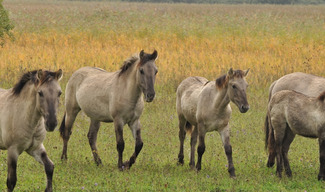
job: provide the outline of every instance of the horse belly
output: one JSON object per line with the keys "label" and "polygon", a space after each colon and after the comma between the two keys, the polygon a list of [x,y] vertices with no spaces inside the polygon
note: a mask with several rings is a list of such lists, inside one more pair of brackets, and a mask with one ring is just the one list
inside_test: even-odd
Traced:
{"label": "horse belly", "polygon": [[306,137],[316,138],[318,137],[317,126],[316,122],[307,120],[308,117],[304,117],[300,116],[301,117],[294,118],[290,118],[288,124],[294,134],[297,134]]}
{"label": "horse belly", "polygon": [[104,122],[113,122],[113,119],[111,115],[107,112],[105,111],[109,110],[104,108],[100,108],[100,106],[97,106],[97,109],[91,108],[82,109],[85,114],[90,118],[96,120]]}
{"label": "horse belly", "polygon": [[184,105],[180,108],[182,108],[182,114],[189,123],[190,121],[190,124],[195,125],[197,124],[196,113],[196,105],[191,104],[193,105],[187,103],[187,105]]}
{"label": "horse belly", "polygon": [[96,120],[106,122],[110,122],[112,121],[112,117],[109,111],[109,103],[108,96],[100,93],[98,90],[88,90],[88,89],[92,89],[88,86],[87,92],[83,91],[87,89],[79,89],[76,95],[77,102],[82,111],[89,117]]}

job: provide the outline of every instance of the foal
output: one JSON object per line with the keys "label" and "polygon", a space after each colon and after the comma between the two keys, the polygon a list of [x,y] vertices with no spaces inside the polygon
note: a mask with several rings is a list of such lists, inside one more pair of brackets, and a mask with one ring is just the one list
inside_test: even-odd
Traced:
{"label": "foal", "polygon": [[[63,139],[63,147],[61,159],[67,159],[67,154],[68,142],[70,137],[73,124],[78,113],[82,110],[91,119],[88,135],[89,142],[94,159],[97,165],[101,164],[101,160],[96,145],[97,135],[101,122],[114,122],[118,156],[118,168],[121,170],[130,168],[134,164],[136,159],[142,148],[143,144],[141,137],[140,117],[144,107],[143,93],[146,102],[152,102],[155,96],[154,84],[157,72],[155,61],[158,55],[157,50],[150,54],[146,53],[142,50],[139,55],[133,56],[125,61],[122,69],[114,72],[108,72],[102,69],[91,67],[84,67],[74,72],[67,84],[65,95],[66,111],[60,128],[60,132]],[[135,140],[135,150],[129,161],[123,162],[124,141],[123,136],[123,128],[125,124],[128,124]]]}
{"label": "foal", "polygon": [[[228,162],[228,171],[231,177],[235,177],[235,169],[232,160],[232,148],[230,142],[230,132],[229,121],[232,111],[230,105],[230,101],[236,104],[240,111],[240,112],[244,113],[248,111],[249,107],[246,96],[247,83],[245,77],[249,70],[243,71],[230,69],[227,74],[216,79],[216,81],[209,81],[202,77],[190,77],[181,82],[177,90],[177,96],[176,105],[179,122],[179,131],[180,149],[178,157],[179,164],[184,164],[184,159],[183,148],[186,131],[191,132],[191,151],[190,162],[189,164],[191,168],[195,167],[195,156],[194,152],[198,137],[199,141],[199,144],[197,149],[198,159],[196,166],[197,171],[201,169],[201,164],[202,156],[205,150],[205,133],[213,131],[218,131],[221,136]],[[193,124],[194,130],[192,127]]]}
{"label": "foal", "polygon": [[319,138],[320,168],[318,176],[318,180],[325,180],[325,91],[317,97],[310,97],[294,91],[284,90],[274,94],[271,99],[268,106],[269,133],[275,140],[269,140],[268,145],[274,146],[274,150],[276,151],[276,161],[277,167],[276,172],[277,176],[281,178],[281,173],[284,166],[287,177],[292,177],[292,172],[289,165],[288,154],[289,148],[296,134],[306,137],[315,138]]}
{"label": "foal", "polygon": [[46,131],[53,131],[57,124],[57,111],[59,104],[59,97],[61,94],[61,89],[58,82],[62,76],[62,71],[61,69],[56,72],[46,71],[39,70],[25,73],[17,84],[10,90],[0,89],[0,150],[8,150],[7,155],[8,172],[7,181],[7,185],[8,191],[13,191],[17,181],[17,177],[16,172],[18,156],[24,151],[35,158],[35,160],[44,165],[47,178],[47,186],[45,191],[52,191],[52,179],[54,167],[53,163],[48,157],[43,145],[43,141],[46,135]]}

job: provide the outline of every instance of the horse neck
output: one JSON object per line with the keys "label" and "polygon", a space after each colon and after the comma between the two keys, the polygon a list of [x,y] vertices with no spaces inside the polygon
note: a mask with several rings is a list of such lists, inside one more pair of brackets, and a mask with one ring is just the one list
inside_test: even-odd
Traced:
{"label": "horse neck", "polygon": [[20,112],[26,117],[23,119],[26,119],[30,121],[25,123],[32,126],[35,127],[41,117],[41,115],[39,111],[36,106],[36,90],[32,87],[30,86],[35,86],[30,83],[31,84],[26,84],[25,86],[17,98],[15,99],[14,104],[15,105],[19,104],[18,105]]}
{"label": "horse neck", "polygon": [[215,98],[214,103],[215,107],[219,109],[223,109],[227,107],[230,102],[230,97],[228,95],[228,85],[226,85],[226,86],[222,88],[217,88],[216,86],[217,92],[217,96]]}
{"label": "horse neck", "polygon": [[138,100],[141,95],[141,90],[139,85],[138,84],[139,81],[137,80],[138,76],[137,75],[137,67],[135,63],[130,70],[129,68],[130,72],[129,70],[126,74],[124,74],[118,78],[120,78],[119,84],[120,86],[118,87],[122,90],[119,90],[122,96],[129,101],[137,103]]}

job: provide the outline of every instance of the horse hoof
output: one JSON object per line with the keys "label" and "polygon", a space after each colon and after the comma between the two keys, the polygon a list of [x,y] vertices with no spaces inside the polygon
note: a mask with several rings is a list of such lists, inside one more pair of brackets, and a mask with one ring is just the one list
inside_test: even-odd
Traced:
{"label": "horse hoof", "polygon": [[236,177],[235,170],[235,169],[236,168],[232,167],[228,169],[228,173],[229,173],[231,178]]}
{"label": "horse hoof", "polygon": [[122,171],[130,169],[130,165],[129,161],[126,161],[126,163],[125,161],[121,167],[119,167],[120,172],[121,171]]}
{"label": "horse hoof", "polygon": [[323,176],[318,175],[318,180],[321,181],[325,181],[325,177]]}
{"label": "horse hoof", "polygon": [[272,168],[273,167],[275,163],[273,162],[274,163],[267,162],[267,166],[268,168]]}
{"label": "horse hoof", "polygon": [[61,158],[62,159],[60,160],[65,161],[68,159],[67,156],[68,155],[63,155],[62,153]]}
{"label": "horse hoof", "polygon": [[292,178],[292,172],[291,171],[286,173],[287,177]]}
{"label": "horse hoof", "polygon": [[97,159],[96,161],[95,159],[95,162],[97,166],[102,165],[102,163],[101,159]]}
{"label": "horse hoof", "polygon": [[236,175],[230,175],[230,178],[236,180],[237,176],[236,178]]}
{"label": "horse hoof", "polygon": [[184,162],[177,162],[178,167],[179,166],[183,166],[184,164]]}

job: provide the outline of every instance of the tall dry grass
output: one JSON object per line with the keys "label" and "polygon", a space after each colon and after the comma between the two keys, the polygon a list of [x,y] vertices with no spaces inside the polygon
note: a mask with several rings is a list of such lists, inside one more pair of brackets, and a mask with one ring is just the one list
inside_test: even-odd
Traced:
{"label": "tall dry grass", "polygon": [[285,74],[296,71],[300,71],[325,76],[325,23],[325,6],[286,6],[264,5],[194,5],[178,4],[172,5],[166,4],[81,2],[43,2],[5,1],[4,6],[10,11],[10,17],[16,25],[15,32],[16,41],[7,43],[0,51],[0,78],[11,83],[16,80],[15,76],[23,71],[39,68],[46,68],[53,69],[61,68],[68,74],[83,66],[97,66],[110,71],[119,69],[124,59],[143,49],[148,52],[157,49],[159,56],[157,62],[159,68],[158,85],[171,85],[173,89],[185,77],[195,75],[204,76],[212,80],[232,67],[242,69],[251,68],[250,83],[258,87],[268,86],[273,80]]}

